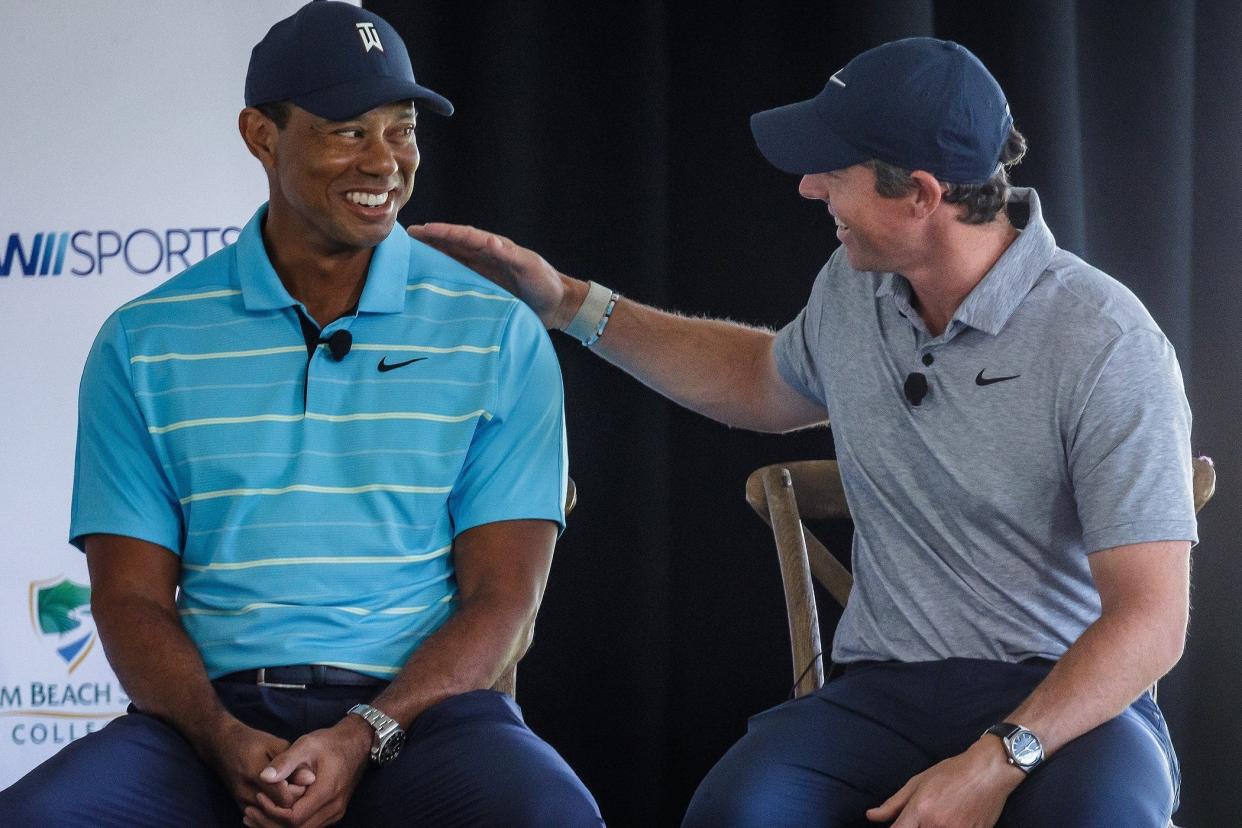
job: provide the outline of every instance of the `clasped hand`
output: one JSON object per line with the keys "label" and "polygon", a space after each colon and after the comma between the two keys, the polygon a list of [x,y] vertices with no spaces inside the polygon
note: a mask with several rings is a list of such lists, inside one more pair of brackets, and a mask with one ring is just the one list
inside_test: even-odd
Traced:
{"label": "clasped hand", "polygon": [[[249,788],[254,795],[237,798],[243,810],[243,823],[251,828],[317,828],[339,821],[344,815],[350,799],[367,766],[371,734],[370,726],[357,717],[347,717],[334,726],[310,732],[275,752],[267,754],[260,765],[251,765]],[[262,734],[277,742],[283,742],[268,734]]]}

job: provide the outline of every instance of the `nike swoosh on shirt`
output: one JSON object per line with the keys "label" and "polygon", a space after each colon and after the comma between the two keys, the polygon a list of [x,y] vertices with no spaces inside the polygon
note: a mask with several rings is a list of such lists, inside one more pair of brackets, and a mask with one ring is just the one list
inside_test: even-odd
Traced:
{"label": "nike swoosh on shirt", "polygon": [[413,363],[427,359],[427,357],[419,357],[396,363],[386,363],[386,357],[382,357],[377,366],[378,372],[385,372],[397,369]]}
{"label": "nike swoosh on shirt", "polygon": [[978,386],[985,386],[1001,382],[1018,378],[1021,375],[1016,375],[996,377],[986,378],[984,376],[984,370],[981,370],[976,377],[975,381]]}

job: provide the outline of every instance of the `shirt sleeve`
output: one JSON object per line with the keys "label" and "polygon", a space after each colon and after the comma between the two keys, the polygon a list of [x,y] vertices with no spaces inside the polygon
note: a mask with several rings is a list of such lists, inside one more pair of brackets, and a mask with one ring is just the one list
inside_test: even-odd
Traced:
{"label": "shirt sleeve", "polygon": [[83,538],[90,533],[107,533],[132,537],[154,543],[180,554],[184,537],[182,509],[158,457],[145,420],[137,404],[131,380],[129,344],[118,311],[104,323],[86,360],[79,392],[79,411],[70,525],[70,543],[84,550]]}
{"label": "shirt sleeve", "polygon": [[821,339],[825,334],[824,312],[828,301],[827,290],[834,263],[840,254],[839,249],[823,268],[817,277],[806,305],[795,318],[777,333],[774,345],[774,352],[778,372],[788,385],[805,397],[821,405],[827,405],[827,396],[822,367],[817,361],[817,355],[825,353]]}
{"label": "shirt sleeve", "polygon": [[501,339],[494,410],[480,422],[449,500],[455,535],[476,526],[497,521],[525,519],[545,519],[565,526],[564,505],[567,476],[567,453],[561,373],[552,344],[537,317],[524,305],[516,304]]}
{"label": "shirt sleeve", "polygon": [[1194,509],[1190,438],[1191,417],[1176,356],[1170,343],[1160,332],[1142,328],[1121,334],[1104,350],[1078,388],[1080,412],[1067,444],[1070,472],[1087,552],[1092,552],[1129,544],[1163,540],[1198,540]]}

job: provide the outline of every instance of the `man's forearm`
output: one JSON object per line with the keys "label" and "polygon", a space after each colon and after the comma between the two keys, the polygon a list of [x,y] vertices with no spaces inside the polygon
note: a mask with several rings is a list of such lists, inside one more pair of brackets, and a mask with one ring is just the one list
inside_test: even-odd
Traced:
{"label": "man's forearm", "polygon": [[[1152,541],[1121,546],[1092,553],[1088,560],[1102,606],[1100,617],[1081,634],[1044,679],[1005,720],[1026,727],[1038,736],[1048,757],[1068,743],[1118,715],[1148,687],[1176,663],[1182,650],[1188,615],[1189,541]],[[900,813],[906,825],[928,813],[941,816],[937,824],[995,824],[1008,797],[1024,781],[1023,771],[1009,765],[1001,739],[984,733],[962,753],[943,761],[916,775],[882,805],[867,812],[873,822],[892,820]]]}
{"label": "man's forearm", "polygon": [[656,391],[683,406],[727,425],[758,430],[769,430],[767,405],[755,392],[757,368],[756,363],[765,356],[773,333],[722,320],[690,319],[623,299],[619,303],[605,335],[593,348],[596,353]]}
{"label": "man's forearm", "polygon": [[221,718],[228,716],[208,678],[201,658],[175,612],[152,602],[139,599],[129,599],[96,607],[94,612],[97,626],[109,661],[130,698],[141,711],[170,723],[197,747],[216,729]]}
{"label": "man's forearm", "polygon": [[[1125,613],[1105,613],[1080,636],[1049,674],[1005,721],[1024,726],[1039,736],[1048,757],[1070,742],[1116,716],[1177,660],[1166,643],[1171,638],[1167,629],[1157,629],[1148,619]],[[923,813],[954,814],[952,821],[934,824],[994,824],[1010,794],[1025,780],[1024,772],[1010,765],[1000,738],[984,733],[963,753],[943,761],[917,775],[881,805],[868,811],[869,820],[885,823],[909,812],[917,819]]]}
{"label": "man's forearm", "polygon": [[1069,648],[1046,678],[1008,720],[1036,732],[1050,755],[1070,741],[1119,714],[1144,691],[1177,663],[1183,648],[1189,609],[1189,541],[1157,541],[1122,546],[1093,553],[1090,558],[1091,571],[1101,598],[1102,613]]}
{"label": "man's forearm", "polygon": [[177,729],[198,754],[213,769],[241,807],[255,805],[259,791],[286,807],[305,791],[305,775],[272,784],[262,784],[257,775],[268,757],[288,746],[284,739],[246,726],[226,710],[209,681],[200,654],[182,624],[175,603],[180,561],[170,550],[137,538],[99,533],[84,538],[92,585],[92,610],[108,659],[127,693],[142,712],[164,720]]}
{"label": "man's forearm", "polygon": [[545,520],[517,520],[485,524],[463,531],[454,540],[454,561],[459,603],[457,611],[415,650],[391,684],[372,703],[406,727],[427,708],[448,697],[493,686],[504,670],[524,653],[546,585],[556,537],[556,525]]}
{"label": "man's forearm", "polygon": [[207,677],[202,658],[182,624],[175,602],[180,569],[180,559],[167,548],[131,537],[108,534],[92,534],[83,539],[92,586],[92,611],[108,660],[131,699],[140,710],[171,723],[198,748],[202,738],[216,734],[222,716],[228,716]]}
{"label": "man's forearm", "polygon": [[[781,405],[790,389],[772,386],[776,379],[768,365],[774,332],[726,320],[684,317],[623,298],[616,304],[605,333],[591,350],[662,395],[691,410],[731,426],[760,431],[779,432],[801,427],[823,419],[823,412],[813,409],[811,402],[795,398],[790,405]],[[567,307],[577,308],[585,297],[586,283],[563,275]],[[556,319],[555,326],[563,330],[573,316]]]}
{"label": "man's forearm", "polygon": [[491,687],[505,670],[524,653],[535,609],[504,600],[483,599],[465,604],[414,652],[395,679],[372,703],[406,727],[424,710],[447,698],[474,690]]}
{"label": "man's forearm", "polygon": [[1180,646],[1171,646],[1171,640],[1181,638],[1165,629],[1154,628],[1151,620],[1136,613],[1110,615],[1106,613],[1084,631],[1045,679],[1013,713],[1008,720],[1023,725],[1037,734],[1049,756],[1067,743],[1118,715],[1175,664],[1180,656]]}

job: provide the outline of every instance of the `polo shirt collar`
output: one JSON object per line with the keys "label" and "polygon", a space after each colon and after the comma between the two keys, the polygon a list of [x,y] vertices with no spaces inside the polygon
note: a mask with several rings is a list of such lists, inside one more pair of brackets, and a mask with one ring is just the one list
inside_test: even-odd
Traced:
{"label": "polo shirt collar", "polygon": [[387,237],[375,249],[370,263],[366,280],[358,306],[359,312],[380,313],[400,313],[405,307],[412,242],[398,220]]}
{"label": "polo shirt collar", "polygon": [[887,272],[882,274],[879,286],[876,291],[876,297],[891,297],[899,312],[907,318],[918,318],[912,306],[912,288],[907,279],[899,274]]}
{"label": "polo shirt collar", "polygon": [[245,308],[249,311],[272,310],[292,306],[297,304],[285,288],[270,263],[262,237],[262,224],[267,211],[266,202],[254,214],[243,228],[235,243],[234,252],[234,263]]}
{"label": "polo shirt collar", "polygon": [[1027,223],[1019,235],[957,309],[953,319],[992,335],[998,335],[1012,314],[1050,264],[1055,252],[1055,239],[1043,220],[1038,196],[1032,188],[1015,188],[1009,200],[1011,204],[1016,203],[1025,205],[1029,212]]}
{"label": "polo shirt collar", "polygon": [[[262,238],[262,223],[267,211],[266,202],[255,213],[242,230],[235,243],[234,262],[245,308],[249,311],[273,310],[298,305],[297,301],[290,295],[272,266]],[[395,313],[404,311],[411,240],[397,223],[390,233],[375,249],[369,266],[365,284],[358,305],[358,312]]]}
{"label": "polo shirt collar", "polygon": [[[1012,188],[1009,200],[1010,205],[1022,205],[1030,213],[1025,227],[984,277],[966,297],[956,311],[952,320],[996,336],[1012,314],[1051,262],[1056,249],[1055,238],[1043,220],[1040,200],[1032,188]],[[908,281],[898,274],[884,273],[876,292],[877,297],[891,296],[899,311],[913,319],[912,290]]]}

